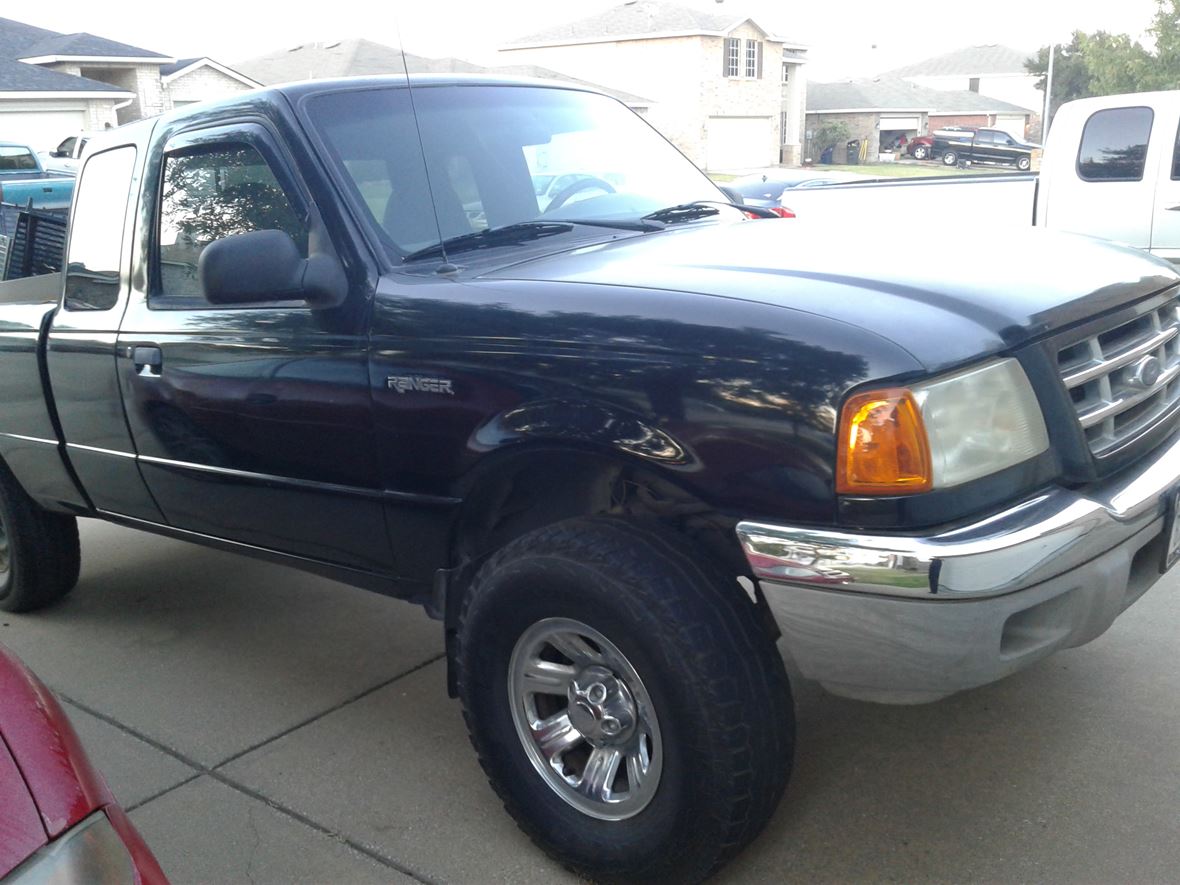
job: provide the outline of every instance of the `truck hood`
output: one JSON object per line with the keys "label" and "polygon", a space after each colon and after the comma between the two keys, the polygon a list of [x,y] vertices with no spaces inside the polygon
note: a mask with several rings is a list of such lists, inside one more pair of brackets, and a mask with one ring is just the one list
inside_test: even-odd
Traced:
{"label": "truck hood", "polygon": [[983,355],[1006,350],[1164,288],[1180,279],[1170,265],[1136,250],[1085,237],[1031,228],[1006,230],[956,230],[928,235],[896,235],[882,230],[812,226],[793,220],[762,220],[743,223],[695,225],[534,258],[484,274],[483,278],[573,282],[689,292],[780,306],[869,329],[901,346],[932,371]]}

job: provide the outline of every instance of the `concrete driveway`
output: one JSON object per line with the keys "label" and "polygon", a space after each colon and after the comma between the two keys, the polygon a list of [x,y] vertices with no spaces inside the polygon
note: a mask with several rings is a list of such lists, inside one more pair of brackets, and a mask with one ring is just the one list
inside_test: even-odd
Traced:
{"label": "concrete driveway", "polygon": [[[445,697],[440,627],[415,608],[292,571],[84,520],[82,582],[64,603],[39,615],[0,615],[0,640],[16,651],[60,696],[94,759],[175,882],[558,882],[574,880],[532,847],[498,806],[468,745],[457,703]],[[809,881],[1028,881],[1079,882],[1180,881],[1180,573],[1163,580],[1102,638],[992,686],[925,707],[888,708],[834,699],[811,685],[796,685],[799,743],[793,785],[767,832],[718,878],[722,882]]]}

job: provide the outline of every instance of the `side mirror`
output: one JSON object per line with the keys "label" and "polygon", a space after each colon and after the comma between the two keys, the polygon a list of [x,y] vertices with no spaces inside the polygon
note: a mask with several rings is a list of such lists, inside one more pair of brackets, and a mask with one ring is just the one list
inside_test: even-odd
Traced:
{"label": "side mirror", "polygon": [[332,255],[316,253],[303,260],[291,236],[280,230],[260,230],[234,235],[214,241],[202,251],[198,261],[198,279],[207,300],[214,304],[259,304],[301,300],[314,307],[331,307],[342,303],[348,291],[348,283],[339,261]]}
{"label": "side mirror", "polygon": [[68,155],[64,151],[55,150],[49,152],[49,156],[53,158],[62,158]]}

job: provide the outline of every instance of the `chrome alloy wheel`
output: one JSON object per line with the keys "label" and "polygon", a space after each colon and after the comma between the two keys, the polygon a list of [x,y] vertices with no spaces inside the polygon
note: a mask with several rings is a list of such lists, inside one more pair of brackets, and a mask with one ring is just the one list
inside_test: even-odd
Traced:
{"label": "chrome alloy wheel", "polygon": [[509,661],[508,686],[515,729],[534,768],[556,794],[584,814],[602,820],[622,820],[640,813],[654,797],[659,782],[663,755],[659,726],[650,697],[633,666],[614,644],[588,625],[571,619],[549,618],[532,625],[517,641]]}

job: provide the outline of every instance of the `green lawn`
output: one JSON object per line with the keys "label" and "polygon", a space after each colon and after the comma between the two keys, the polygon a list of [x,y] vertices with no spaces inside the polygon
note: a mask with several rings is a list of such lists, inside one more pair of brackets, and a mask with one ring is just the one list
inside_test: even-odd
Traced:
{"label": "green lawn", "polygon": [[816,170],[835,170],[860,174],[873,178],[896,177],[923,177],[970,174],[984,174],[1009,173],[1017,170],[995,166],[976,166],[965,169],[945,166],[941,163],[928,162],[924,163],[885,163],[858,165],[824,165],[811,167]]}

